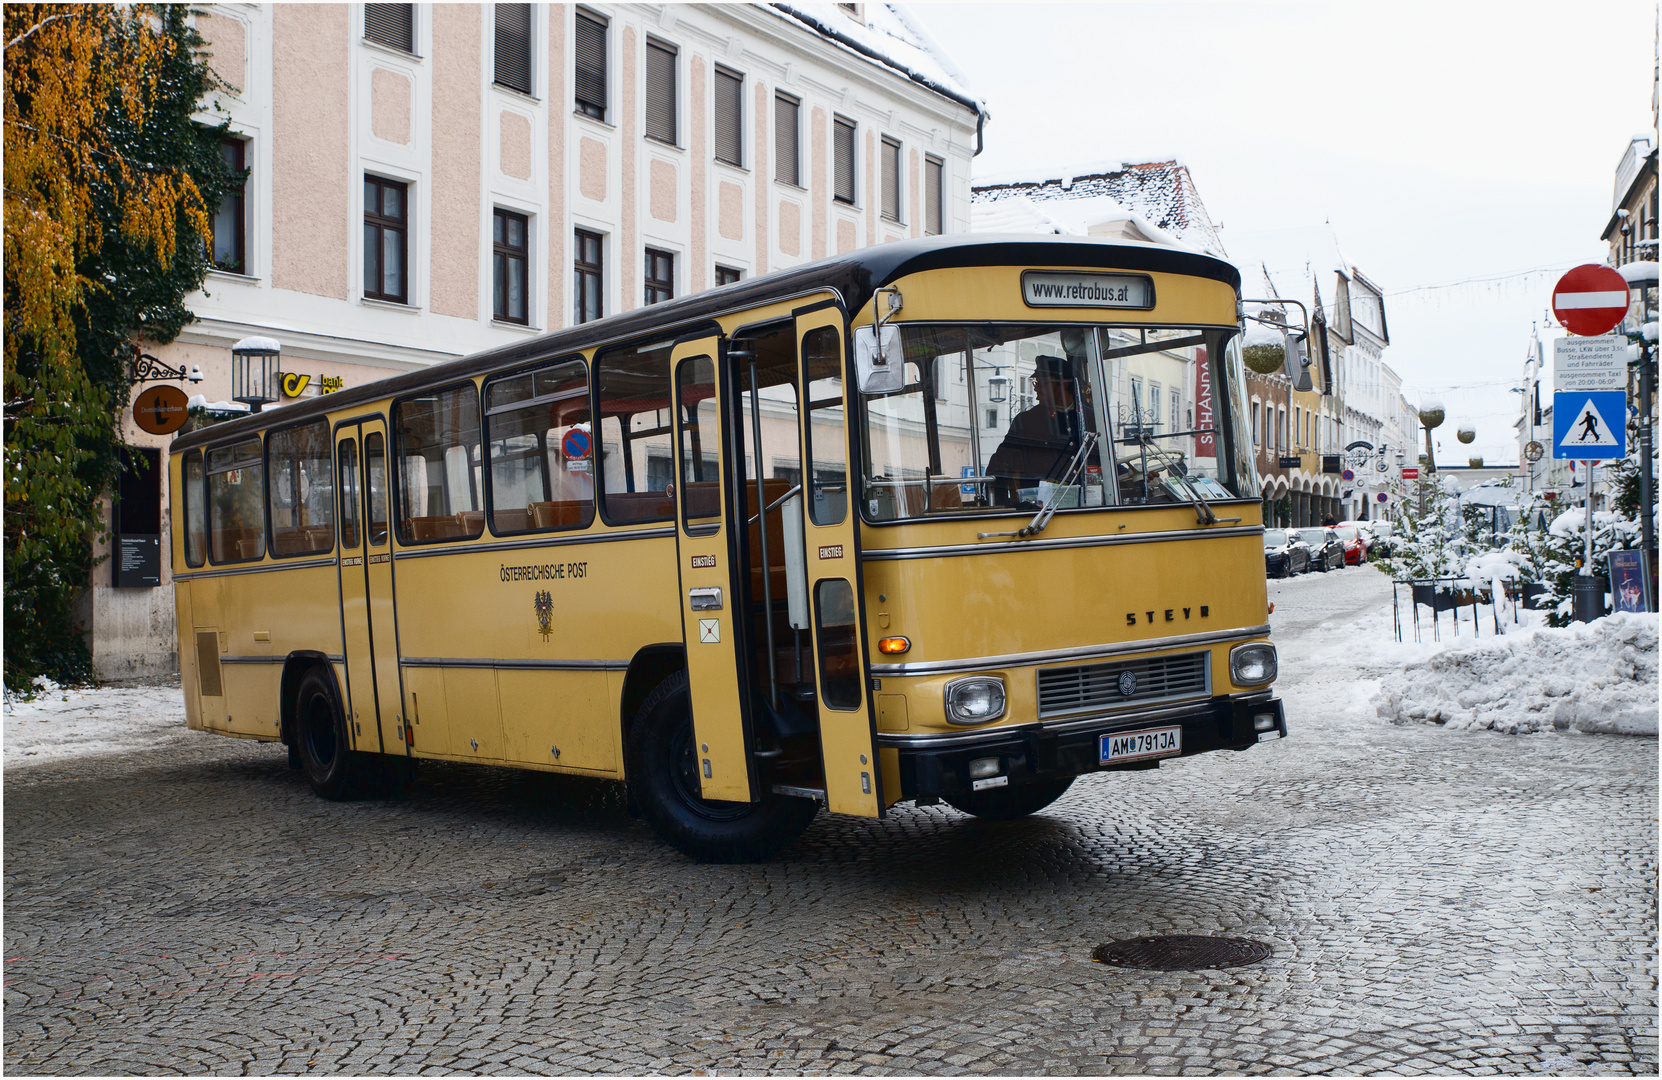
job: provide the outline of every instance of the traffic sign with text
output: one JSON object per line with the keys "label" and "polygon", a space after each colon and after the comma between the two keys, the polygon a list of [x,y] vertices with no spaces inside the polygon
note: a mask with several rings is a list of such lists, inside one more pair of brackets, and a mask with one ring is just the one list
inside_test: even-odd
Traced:
{"label": "traffic sign with text", "polygon": [[1553,458],[1558,459],[1587,460],[1606,460],[1626,456],[1627,403],[1625,391],[1591,391],[1561,392],[1554,393],[1553,416]]}
{"label": "traffic sign with text", "polygon": [[1556,391],[1626,390],[1627,386],[1627,342],[1613,334],[1589,337],[1567,337],[1554,341],[1553,385]]}

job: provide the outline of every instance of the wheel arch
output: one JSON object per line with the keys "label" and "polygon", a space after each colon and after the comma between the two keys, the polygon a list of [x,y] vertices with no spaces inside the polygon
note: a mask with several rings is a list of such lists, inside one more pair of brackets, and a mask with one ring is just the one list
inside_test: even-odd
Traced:
{"label": "wheel arch", "polygon": [[323,652],[312,650],[296,650],[285,658],[280,687],[281,742],[288,747],[296,746],[294,731],[299,687],[307,672],[315,667],[322,669],[335,695],[337,705],[343,708],[344,699],[329,656]]}
{"label": "wheel arch", "polygon": [[673,674],[686,668],[685,648],[680,642],[650,644],[641,648],[631,660],[625,675],[620,701],[620,728],[623,746],[627,747],[631,725],[636,714],[654,689]]}

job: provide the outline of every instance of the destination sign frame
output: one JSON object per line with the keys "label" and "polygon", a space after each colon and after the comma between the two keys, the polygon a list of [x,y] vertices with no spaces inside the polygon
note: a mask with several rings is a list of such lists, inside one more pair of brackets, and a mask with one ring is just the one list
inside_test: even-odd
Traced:
{"label": "destination sign frame", "polygon": [[1021,277],[1022,298],[1029,307],[1087,307],[1132,310],[1150,310],[1156,305],[1153,279],[1146,275],[1059,271],[1025,270]]}

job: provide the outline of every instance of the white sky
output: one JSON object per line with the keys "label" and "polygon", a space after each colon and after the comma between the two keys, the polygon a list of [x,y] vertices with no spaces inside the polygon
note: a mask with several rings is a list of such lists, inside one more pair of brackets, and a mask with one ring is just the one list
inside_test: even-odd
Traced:
{"label": "white sky", "polygon": [[[1385,290],[1391,343],[1384,357],[1410,391],[1428,390],[1443,398],[1449,418],[1438,431],[1440,462],[1516,462],[1517,386],[1535,322],[1553,337],[1549,291],[1563,269],[1608,258],[1599,235],[1611,215],[1614,171],[1633,134],[1650,130],[1657,6],[1650,0],[1487,3],[1446,0],[1436,3],[914,3],[910,7],[962,70],[992,112],[976,174],[1112,159],[1185,161],[1227,247],[1262,231],[1330,223],[1347,258]],[[1467,422],[1479,432],[1469,450],[1453,436]]]}

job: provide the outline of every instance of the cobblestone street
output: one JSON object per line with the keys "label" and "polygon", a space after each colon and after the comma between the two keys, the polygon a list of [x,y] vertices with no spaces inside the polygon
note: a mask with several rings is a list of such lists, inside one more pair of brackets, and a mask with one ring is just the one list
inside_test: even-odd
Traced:
{"label": "cobblestone street", "polygon": [[[1368,674],[1300,665],[1300,643],[1345,623],[1347,598],[1373,612],[1390,600],[1384,578],[1357,589],[1357,568],[1273,592],[1291,738],[1249,750],[1168,762],[1157,771],[1087,776],[1047,812],[1018,823],[981,822],[944,807],[900,806],[881,823],[820,816],[793,852],[765,866],[698,866],[657,842],[611,785],[468,766],[429,766],[406,797],[337,805],[315,798],[279,747],[201,736],[139,752],[9,769],[5,781],[5,1070],[14,1073],[822,1072],[963,1073],[1453,1073],[1656,1074],[1657,740],[1607,735],[1505,736],[1332,716],[1303,703],[1309,686]],[[1092,963],[1092,948],[1115,939],[1158,933],[1239,935],[1274,946],[1259,966],[1180,973],[1141,972]]]}

